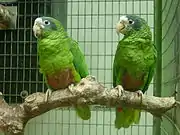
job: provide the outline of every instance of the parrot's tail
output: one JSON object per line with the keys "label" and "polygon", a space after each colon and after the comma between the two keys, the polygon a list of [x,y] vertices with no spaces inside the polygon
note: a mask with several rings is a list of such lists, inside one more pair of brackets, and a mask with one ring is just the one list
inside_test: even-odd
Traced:
{"label": "parrot's tail", "polygon": [[75,107],[76,112],[78,116],[84,120],[87,120],[91,118],[91,111],[89,106],[87,105],[80,105],[82,106],[79,105]]}
{"label": "parrot's tail", "polygon": [[132,124],[134,123],[137,124],[139,123],[141,112],[142,111],[131,108],[116,108],[116,112],[115,127],[118,129],[122,128],[120,127],[127,128]]}

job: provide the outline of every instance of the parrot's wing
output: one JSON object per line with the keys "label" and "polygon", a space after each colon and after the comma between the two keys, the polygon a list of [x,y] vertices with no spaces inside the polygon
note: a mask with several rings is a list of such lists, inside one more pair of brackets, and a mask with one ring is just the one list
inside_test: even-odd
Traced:
{"label": "parrot's wing", "polygon": [[122,42],[121,40],[118,44],[115,55],[113,66],[113,87],[116,87],[118,83],[120,86],[122,82],[121,81],[122,75],[123,77],[124,70],[125,70],[123,66],[120,65],[121,62],[118,60],[119,56],[117,56],[121,53],[119,53],[120,49],[120,44],[124,43]]}
{"label": "parrot's wing", "polygon": [[70,50],[72,54],[74,59],[73,58],[73,63],[77,72],[80,74],[81,78],[83,78],[87,76],[88,74],[89,76],[88,68],[85,61],[85,58],[79,47],[77,42],[73,40],[72,39],[72,43],[70,47]]}
{"label": "parrot's wing", "polygon": [[143,89],[142,90],[143,94],[144,93],[148,90],[149,84],[150,84],[154,74],[154,69],[155,71],[154,66],[156,65],[154,65],[150,67],[148,77]]}
{"label": "parrot's wing", "polygon": [[120,66],[118,65],[119,63],[117,61],[118,56],[117,58],[118,50],[120,48],[117,48],[116,54],[114,59],[113,68],[113,87],[116,87],[118,75],[118,74],[119,69],[116,68]]}
{"label": "parrot's wing", "polygon": [[114,61],[113,66],[113,87],[116,87],[118,83],[120,86],[121,84],[121,79],[120,78],[122,77],[122,73],[119,73],[123,71],[122,68],[124,67],[121,68],[118,61],[116,55]]}
{"label": "parrot's wing", "polygon": [[113,87],[116,87],[116,83],[117,73],[116,66],[117,68],[117,64],[114,59],[113,68]]}
{"label": "parrot's wing", "polygon": [[[119,63],[117,59],[118,59],[117,53],[118,55],[119,53],[118,52],[120,48],[118,43],[117,49],[115,55],[113,66],[113,87],[116,87],[117,79],[117,77],[118,73],[116,73],[120,70],[118,69],[116,68],[120,66],[118,65]],[[119,41],[119,43],[120,43],[120,42]]]}
{"label": "parrot's wing", "polygon": [[[70,50],[72,54],[74,59],[73,58],[73,63],[77,72],[78,72],[81,77],[82,78],[86,77],[89,74],[87,64],[86,66],[85,58],[79,47],[77,42],[73,40],[71,41],[72,43],[70,47]],[[88,105],[78,106],[80,105],[76,106],[76,110],[77,114],[83,119],[86,120],[90,119],[91,115],[90,107]]]}
{"label": "parrot's wing", "polygon": [[[73,63],[76,70],[79,74],[81,77],[82,78],[87,77],[85,76],[89,75],[88,68],[85,61],[85,58],[79,47],[77,42],[73,40],[71,40],[70,49],[71,52],[73,56]],[[90,119],[91,115],[90,107],[87,105],[78,105],[77,107],[76,105],[76,109],[75,107],[77,113],[83,120],[87,120]]]}
{"label": "parrot's wing", "polygon": [[155,46],[153,43],[154,49],[154,64],[150,67],[148,77],[146,82],[142,91],[144,93],[148,90],[149,84],[150,84],[152,79],[154,75],[156,63],[157,55],[157,51]]}

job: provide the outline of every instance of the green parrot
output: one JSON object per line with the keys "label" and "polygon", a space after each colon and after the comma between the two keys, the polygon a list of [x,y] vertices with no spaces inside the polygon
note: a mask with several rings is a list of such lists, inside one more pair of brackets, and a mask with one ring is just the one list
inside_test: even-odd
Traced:
{"label": "green parrot", "polygon": [[[116,52],[113,65],[113,87],[117,87],[115,86],[120,85],[126,90],[132,92],[137,92],[138,96],[142,96],[148,88],[153,77],[156,63],[157,53],[156,49],[152,41],[152,34],[148,25],[146,21],[138,16],[134,15],[128,15],[124,16],[121,16],[119,21],[116,25],[116,31],[118,35],[120,33],[124,35],[123,40],[119,41]],[[119,130],[122,126],[123,128],[127,128],[133,123],[137,124],[139,123],[141,111],[136,109],[124,107],[123,108],[118,106],[116,109],[116,113],[115,126]]]}
{"label": "green parrot", "polygon": [[[50,17],[39,17],[35,19],[33,27],[34,36],[37,38],[38,49],[39,63],[40,67],[40,71],[43,75],[45,79],[48,89],[46,93],[46,101],[51,94],[53,90],[57,90],[66,88],[70,85],[76,84],[76,83],[80,82],[80,80],[88,75],[89,75],[88,68],[86,64],[84,56],[79,47],[77,42],[68,36],[63,27],[61,23],[61,22],[54,18]],[[74,105],[74,106],[79,117],[83,119],[83,120],[87,120],[91,118],[91,113],[90,109],[88,105]]]}

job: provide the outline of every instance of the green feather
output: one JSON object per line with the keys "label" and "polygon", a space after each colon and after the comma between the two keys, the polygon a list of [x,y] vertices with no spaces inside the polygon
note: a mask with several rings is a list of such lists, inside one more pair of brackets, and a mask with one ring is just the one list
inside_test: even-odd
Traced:
{"label": "green feather", "polygon": [[147,80],[144,86],[142,91],[143,91],[144,94],[146,90],[147,91],[150,84],[154,75],[155,71],[156,61],[157,55],[157,51],[155,45],[152,43],[154,47],[153,46],[154,58],[154,62],[150,68],[149,67],[149,72]]}
{"label": "green feather", "polygon": [[[122,79],[125,72],[129,74],[132,77],[138,79],[142,79],[142,76],[138,76],[141,74],[144,74],[143,83],[139,88],[135,88],[130,91],[135,91],[135,89],[143,90],[142,91],[143,93],[147,90],[152,79],[154,74],[154,70],[156,61],[156,49],[152,42],[152,37],[150,29],[145,22],[143,22],[141,27],[142,28],[137,30],[131,29],[128,34],[124,36],[124,37],[118,44],[114,60],[113,69],[113,86],[115,87],[118,85],[123,85]],[[123,107],[121,112],[117,112],[117,106],[116,111],[116,112],[115,127],[119,129],[123,127],[127,128],[134,123],[138,125],[140,118],[141,114],[141,110],[130,108]]]}
{"label": "green feather", "polygon": [[[77,42],[72,39],[72,38],[68,37],[66,32],[65,32],[63,27],[61,23],[55,19],[54,18],[46,17],[42,17],[42,19],[46,19],[52,23],[52,27],[51,24],[47,26],[45,25],[43,29],[42,34],[40,38],[38,38],[38,52],[39,58],[40,72],[43,73],[46,82],[48,87],[50,88],[52,87],[48,85],[46,75],[51,75],[59,71],[66,69],[71,69],[74,78],[73,78],[76,83],[78,83],[81,79],[85,77],[89,74],[87,66],[85,62],[85,59],[82,52],[81,52]],[[91,113],[90,109],[88,105],[78,106],[75,105],[76,108],[75,108],[78,115],[80,117],[84,120],[86,120],[90,119],[91,115]]]}
{"label": "green feather", "polygon": [[80,74],[81,78],[83,78],[87,76],[88,75],[89,75],[88,69],[87,65],[85,61],[85,57],[84,56],[79,48],[78,43],[76,41],[72,40],[71,43],[72,46],[71,46],[70,50],[74,57],[73,58],[73,62],[77,72]]}
{"label": "green feather", "polygon": [[[77,72],[78,72],[81,77],[82,78],[87,77],[85,76],[89,75],[87,64],[85,62],[85,58],[80,49],[79,48],[78,43],[76,41],[72,40],[71,43],[71,45],[70,50],[73,55],[73,63]],[[76,106],[76,111],[79,117],[80,116],[83,120],[87,120],[90,119],[91,115],[91,113],[90,109],[88,105],[85,105],[81,106]]]}

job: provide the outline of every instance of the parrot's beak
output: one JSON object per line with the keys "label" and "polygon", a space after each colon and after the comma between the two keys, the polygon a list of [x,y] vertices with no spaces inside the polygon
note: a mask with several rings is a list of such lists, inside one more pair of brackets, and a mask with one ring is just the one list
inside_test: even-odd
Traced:
{"label": "parrot's beak", "polygon": [[44,27],[42,23],[42,19],[41,18],[37,18],[34,22],[33,28],[34,36],[37,38],[41,36],[42,34],[42,30]]}
{"label": "parrot's beak", "polygon": [[125,26],[124,22],[118,22],[116,25],[116,30],[117,34],[121,33],[124,34],[125,32],[124,28],[125,30]]}

